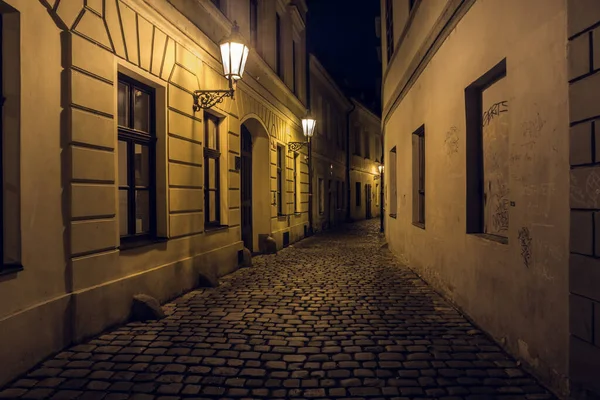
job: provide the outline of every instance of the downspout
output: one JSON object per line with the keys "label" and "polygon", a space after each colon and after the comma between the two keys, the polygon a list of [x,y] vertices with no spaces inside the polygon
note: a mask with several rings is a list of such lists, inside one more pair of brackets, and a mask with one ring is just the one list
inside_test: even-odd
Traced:
{"label": "downspout", "polygon": [[352,105],[352,106],[346,115],[346,125],[347,129],[346,140],[346,180],[347,184],[346,201],[346,221],[350,223],[351,217],[351,212],[350,214],[351,206],[351,193],[350,170],[351,161],[350,144],[350,117],[356,106],[353,101],[349,99]]}

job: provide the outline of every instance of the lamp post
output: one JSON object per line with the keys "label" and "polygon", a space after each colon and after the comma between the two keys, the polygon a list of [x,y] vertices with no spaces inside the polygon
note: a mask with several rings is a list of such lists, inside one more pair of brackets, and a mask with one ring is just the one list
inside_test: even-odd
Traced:
{"label": "lamp post", "polygon": [[313,231],[313,198],[312,169],[312,154],[311,137],[313,136],[316,125],[316,120],[311,115],[308,110],[306,117],[302,119],[303,136],[307,139],[305,142],[289,142],[289,151],[297,151],[306,145],[308,149],[308,164],[309,186],[309,211],[308,209],[309,217],[309,235],[312,235]]}
{"label": "lamp post", "polygon": [[383,205],[384,199],[384,165],[382,164],[378,166],[378,167],[381,179],[380,180],[381,184],[380,185],[380,232],[384,232],[384,203]]}
{"label": "lamp post", "polygon": [[243,75],[249,51],[249,49],[240,33],[238,24],[235,21],[230,35],[221,41],[220,45],[221,59],[224,71],[224,76],[228,81],[229,88],[225,90],[196,90],[193,94],[194,104],[193,106],[194,112],[204,109],[208,109],[219,103],[223,102],[224,98],[229,97],[233,98],[236,81],[241,79]]}

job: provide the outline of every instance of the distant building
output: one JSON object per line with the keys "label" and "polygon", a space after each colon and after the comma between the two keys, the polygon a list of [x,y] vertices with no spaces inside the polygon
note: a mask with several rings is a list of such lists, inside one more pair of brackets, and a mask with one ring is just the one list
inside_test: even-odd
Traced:
{"label": "distant building", "polygon": [[600,394],[600,289],[600,248],[594,244],[594,222],[597,212],[595,122],[600,116],[600,54],[595,39],[600,18],[600,2],[576,0],[485,1],[481,0],[454,1],[382,0],[383,100],[382,126],[384,133],[385,183],[385,227],[390,249],[450,299],[557,392],[579,398]]}

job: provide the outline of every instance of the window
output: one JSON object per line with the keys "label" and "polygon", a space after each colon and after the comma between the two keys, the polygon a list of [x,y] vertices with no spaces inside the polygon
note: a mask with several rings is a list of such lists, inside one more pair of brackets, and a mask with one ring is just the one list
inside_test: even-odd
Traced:
{"label": "window", "polygon": [[385,7],[386,5],[386,31],[387,53],[387,60],[388,64],[392,57],[394,50],[394,45],[393,22],[393,0],[386,0]]}
{"label": "window", "polygon": [[504,59],[468,87],[465,92],[467,127],[466,135],[467,171],[467,232],[485,234],[503,243],[508,243],[509,213],[509,161],[508,100],[508,88],[506,76],[506,60]]}
{"label": "window", "polygon": [[220,226],[221,221],[220,188],[220,161],[219,124],[219,119],[211,114],[204,112],[205,141],[204,146],[204,203],[205,227],[213,227]]}
{"label": "window", "polygon": [[292,54],[293,60],[292,58],[293,68],[293,85],[292,89],[294,94],[297,94],[297,70],[296,59],[297,55],[296,52],[297,50],[295,41],[292,41]]}
{"label": "window", "polygon": [[211,0],[211,1],[215,6],[221,10],[221,0]]}
{"label": "window", "polygon": [[358,127],[356,127],[355,130],[354,149],[354,154],[358,156],[362,155],[361,154],[361,133]]}
{"label": "window", "polygon": [[281,20],[280,16],[276,12],[276,71],[279,77],[283,79],[283,59],[282,38],[282,31]]}
{"label": "window", "polygon": [[324,212],[324,181],[321,177],[318,180],[318,191],[319,189],[318,198],[318,204],[319,214],[323,214]]}
{"label": "window", "polygon": [[379,206],[380,195],[379,188],[379,184],[375,184],[375,190],[374,195],[376,200],[375,205],[378,206]]}
{"label": "window", "polygon": [[252,43],[255,48],[258,46],[258,0],[250,0],[250,27],[251,37]]}
{"label": "window", "polygon": [[21,113],[21,76],[19,44],[21,40],[20,15],[18,11],[4,3],[0,15],[0,37],[2,41],[0,48],[0,98],[2,98],[0,118],[0,182],[3,190],[0,196],[0,275],[22,271],[21,236],[21,142],[19,125]]}
{"label": "window", "polygon": [[294,207],[294,211],[297,212],[299,211],[298,192],[298,171],[299,155],[298,153],[294,153],[293,170],[293,185]]}
{"label": "window", "polygon": [[342,204],[341,197],[341,188],[340,181],[336,181],[336,207],[337,209],[341,209]]}
{"label": "window", "polygon": [[389,175],[388,182],[389,192],[390,200],[389,198],[390,209],[389,213],[390,217],[396,218],[397,214],[397,197],[398,199],[397,190],[397,158],[396,147],[394,147],[390,150],[389,161],[389,166],[387,164],[385,173],[389,167]]}
{"label": "window", "polygon": [[346,208],[346,193],[345,182],[342,182],[342,195],[341,204],[341,208],[344,209]]}
{"label": "window", "polygon": [[412,149],[413,171],[413,223],[423,228],[425,223],[425,137],[424,124],[412,134]]}
{"label": "window", "polygon": [[156,139],[154,129],[154,119],[155,95],[153,89],[133,80],[125,75],[119,74],[118,83],[118,176],[119,198],[119,228],[122,243],[134,240],[150,238],[156,236],[155,179],[155,159]]}
{"label": "window", "polygon": [[361,182],[356,182],[355,185],[355,194],[356,200],[355,198],[356,207],[360,207],[361,205],[361,200],[362,196],[361,189]]}
{"label": "window", "polygon": [[278,215],[283,215],[283,169],[285,164],[284,157],[284,150],[283,146],[279,145],[277,147],[277,211]]}
{"label": "window", "polygon": [[369,133],[367,131],[364,136],[365,138],[365,152],[364,156],[365,158],[370,159],[370,140],[371,138]]}

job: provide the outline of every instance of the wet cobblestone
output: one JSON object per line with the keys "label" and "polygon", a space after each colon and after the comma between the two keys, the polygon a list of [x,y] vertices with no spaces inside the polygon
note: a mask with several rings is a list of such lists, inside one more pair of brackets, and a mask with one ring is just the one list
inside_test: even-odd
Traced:
{"label": "wet cobblestone", "polygon": [[164,320],[146,323],[131,323],[66,350],[46,361],[0,392],[0,398],[21,399],[127,399],[150,400],[204,399],[434,399],[454,400],[515,399],[538,400],[554,398],[496,345],[407,268],[397,263],[388,250],[383,249],[376,219],[346,226],[342,229],[306,239],[274,255],[256,257],[252,268],[241,270],[224,278],[219,288],[193,291],[166,305],[168,317]]}

